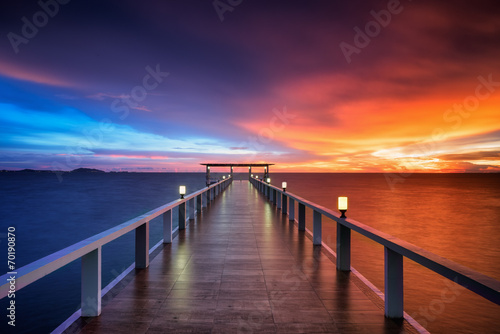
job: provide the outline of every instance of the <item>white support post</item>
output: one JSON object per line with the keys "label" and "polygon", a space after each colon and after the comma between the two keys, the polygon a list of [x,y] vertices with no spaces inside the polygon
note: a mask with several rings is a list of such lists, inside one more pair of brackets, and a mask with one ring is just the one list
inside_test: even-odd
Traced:
{"label": "white support post", "polygon": [[337,222],[337,242],[336,246],[337,254],[336,265],[338,270],[343,271],[350,271],[351,244],[351,229]]}
{"label": "white support post", "polygon": [[178,208],[179,212],[178,213],[178,222],[179,230],[184,230],[186,227],[186,202],[184,202],[180,204],[179,203]]}
{"label": "white support post", "polygon": [[294,199],[290,197],[289,200],[289,207],[288,214],[290,222],[295,220],[295,201]]}
{"label": "white support post", "polygon": [[146,268],[149,266],[149,222],[145,222],[145,223],[141,225],[135,229],[135,267],[139,269]]}
{"label": "white support post", "polygon": [[172,210],[169,210],[164,213],[163,214],[163,243],[165,244],[172,243]]}
{"label": "white support post", "polygon": [[403,278],[403,256],[400,254],[384,246],[385,252],[385,316],[389,318],[403,318],[403,301],[404,297]]}
{"label": "white support post", "polygon": [[99,247],[83,256],[81,262],[81,317],[92,317],[99,316],[101,313],[101,258],[101,247]]}
{"label": "white support post", "polygon": [[314,209],[313,216],[313,245],[321,245],[322,237],[322,214]]}

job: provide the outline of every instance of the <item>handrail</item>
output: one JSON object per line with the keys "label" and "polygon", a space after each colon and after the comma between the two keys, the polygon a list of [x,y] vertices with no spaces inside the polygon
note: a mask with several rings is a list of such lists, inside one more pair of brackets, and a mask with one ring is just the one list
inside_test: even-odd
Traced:
{"label": "handrail", "polygon": [[[494,303],[500,305],[500,281],[478,272],[412,244],[350,218],[341,218],[338,213],[282,189],[250,177],[250,182],[268,197],[280,209],[283,204],[283,214],[287,213],[291,220],[295,220],[294,202],[299,203],[299,229],[305,229],[305,207],[308,207],[314,211],[313,234],[314,245],[321,245],[321,215],[334,220],[337,224],[337,269],[346,271],[350,271],[350,229],[384,246],[385,250],[385,312],[387,317],[398,318],[403,317],[403,281],[402,260],[403,256],[470,290]],[[290,209],[286,207],[287,199],[290,199]]]}
{"label": "handrail", "polygon": [[[177,199],[132,219],[74,244],[17,269],[15,276],[15,290],[19,290],[77,259],[82,258],[82,315],[91,316],[96,316],[100,314],[101,282],[101,271],[100,250],[102,246],[134,230],[136,231],[136,268],[148,267],[149,263],[149,221],[164,214],[164,244],[171,242],[172,230],[172,209],[179,207],[180,212],[184,209],[184,213],[179,215],[179,221],[180,225],[190,218],[186,219],[185,209],[185,203],[191,203],[191,213],[194,214],[195,206],[195,201],[198,201],[198,209],[201,211],[202,195],[206,194],[207,204],[220,193],[232,182],[232,177],[218,182],[188,195],[185,195],[183,199]],[[14,275],[8,273],[0,277],[0,299],[8,295],[11,284],[7,279]],[[84,293],[86,281],[90,281],[91,297]],[[90,279],[85,271],[87,260],[95,260],[89,266],[87,271],[92,273]],[[88,305],[88,297],[94,298],[95,305]],[[170,227],[170,231],[166,231],[165,227]],[[97,258],[93,259],[93,256],[97,254]],[[84,312],[84,305],[88,312]]]}

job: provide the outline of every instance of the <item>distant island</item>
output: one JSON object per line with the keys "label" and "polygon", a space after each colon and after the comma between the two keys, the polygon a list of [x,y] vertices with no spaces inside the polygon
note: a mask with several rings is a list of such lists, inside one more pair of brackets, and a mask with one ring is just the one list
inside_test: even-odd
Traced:
{"label": "distant island", "polygon": [[105,173],[107,172],[98,169],[90,168],[79,168],[69,171],[63,171],[43,170],[26,169],[18,170],[1,170],[1,172],[6,172],[25,173],[51,173],[55,172],[60,173]]}
{"label": "distant island", "polygon": [[71,171],[70,173],[105,173],[105,171],[99,170],[100,169],[88,168],[79,168]]}

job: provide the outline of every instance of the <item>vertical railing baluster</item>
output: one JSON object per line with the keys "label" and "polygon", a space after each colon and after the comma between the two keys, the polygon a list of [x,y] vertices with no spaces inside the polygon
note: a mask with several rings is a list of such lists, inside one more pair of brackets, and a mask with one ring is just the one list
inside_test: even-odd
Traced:
{"label": "vertical railing baluster", "polygon": [[384,247],[385,263],[385,315],[389,318],[403,318],[404,291],[403,282],[403,256],[387,247]]}
{"label": "vertical railing baluster", "polygon": [[167,210],[163,215],[163,243],[167,244],[168,243],[172,243],[172,210]]}
{"label": "vertical railing baluster", "polygon": [[101,315],[101,272],[102,268],[101,257],[101,246],[81,257],[81,317],[93,317]]}
{"label": "vertical railing baluster", "polygon": [[314,209],[313,214],[313,245],[321,245],[322,239],[322,214]]}
{"label": "vertical railing baluster", "polygon": [[281,209],[281,194],[276,190],[274,190],[275,198],[276,205],[278,209]]}
{"label": "vertical railing baluster", "polygon": [[350,271],[351,244],[351,229],[337,222],[337,243],[336,247],[337,253],[336,265],[338,270],[345,271]]}
{"label": "vertical railing baluster", "polygon": [[149,222],[145,222],[145,223],[141,225],[135,229],[135,267],[139,269],[146,268],[149,266]]}

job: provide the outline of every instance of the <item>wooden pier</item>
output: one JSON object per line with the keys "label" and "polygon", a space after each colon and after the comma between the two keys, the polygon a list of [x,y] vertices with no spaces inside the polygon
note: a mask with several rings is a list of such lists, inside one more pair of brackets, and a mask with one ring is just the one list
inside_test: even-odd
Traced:
{"label": "wooden pier", "polygon": [[249,182],[234,182],[201,212],[168,244],[163,244],[145,269],[135,269],[119,284],[109,292],[114,298],[104,298],[100,317],[81,318],[65,331],[73,333],[238,333],[382,333],[418,332],[405,320],[391,320],[384,316],[383,304],[353,273],[337,271],[335,260],[324,247],[314,245],[308,232],[298,230],[296,222],[292,221]]}

